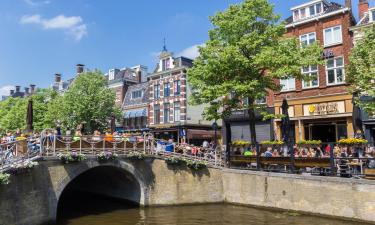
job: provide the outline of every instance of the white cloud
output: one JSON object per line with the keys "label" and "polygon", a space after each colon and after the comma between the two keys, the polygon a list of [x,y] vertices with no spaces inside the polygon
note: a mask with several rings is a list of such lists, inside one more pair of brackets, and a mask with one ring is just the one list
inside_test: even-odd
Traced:
{"label": "white cloud", "polygon": [[197,58],[199,55],[199,53],[198,46],[203,46],[203,44],[199,44],[199,45],[194,45],[187,48],[178,53],[177,56],[183,56],[188,58],[193,59]]}
{"label": "white cloud", "polygon": [[87,31],[87,25],[83,23],[83,19],[79,16],[75,16],[67,17],[63,15],[59,15],[55,17],[50,19],[46,19],[42,18],[43,17],[38,14],[34,14],[36,15],[25,15],[20,19],[20,23],[23,24],[36,24],[42,26],[42,28],[47,30],[52,29],[59,29],[64,30],[69,34],[71,35],[78,41],[88,34]]}
{"label": "white cloud", "polygon": [[52,2],[50,0],[46,0],[42,1],[38,0],[24,0],[25,3],[32,6],[36,6],[49,4]]}
{"label": "white cloud", "polygon": [[14,86],[10,85],[5,85],[7,86],[0,87],[0,98],[1,100],[1,96],[9,96],[10,92],[10,90],[14,90],[15,88]]}

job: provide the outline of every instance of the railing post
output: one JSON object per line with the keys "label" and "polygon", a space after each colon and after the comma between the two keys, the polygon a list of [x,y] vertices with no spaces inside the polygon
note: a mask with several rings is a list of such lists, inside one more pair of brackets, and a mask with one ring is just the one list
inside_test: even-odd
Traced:
{"label": "railing post", "polygon": [[258,142],[255,143],[256,151],[256,165],[257,163],[256,167],[258,171],[259,170],[261,169],[260,158],[260,146]]}
{"label": "railing post", "polygon": [[332,145],[330,145],[330,162],[331,176],[335,175],[335,171],[334,173],[335,167],[335,163],[334,150]]}
{"label": "railing post", "polygon": [[287,144],[288,151],[290,151],[291,167],[290,165],[291,171],[291,173],[295,173],[295,155],[294,148],[291,142]]}
{"label": "railing post", "polygon": [[80,141],[80,145],[79,150],[80,154],[82,154],[82,139],[83,137],[81,135]]}
{"label": "railing post", "polygon": [[56,156],[56,143],[57,139],[56,141],[57,137],[55,134],[53,142],[53,156]]}

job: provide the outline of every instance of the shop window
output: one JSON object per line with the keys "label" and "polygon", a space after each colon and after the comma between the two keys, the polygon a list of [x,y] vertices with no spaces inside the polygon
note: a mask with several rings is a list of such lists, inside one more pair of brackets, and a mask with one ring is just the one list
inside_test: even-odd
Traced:
{"label": "shop window", "polygon": [[312,65],[314,66],[303,67],[302,69],[302,73],[305,78],[302,83],[303,84],[303,88],[310,88],[317,87],[319,86],[318,75],[318,66],[316,65]]}
{"label": "shop window", "polygon": [[344,61],[343,57],[339,57],[332,59],[328,59],[326,64],[327,82],[329,85],[340,84],[344,83],[345,74],[344,73]]}
{"label": "shop window", "polygon": [[165,104],[164,105],[164,123],[169,123],[170,121],[170,105],[171,104],[167,103]]}
{"label": "shop window", "polygon": [[316,40],[316,33],[314,32],[306,34],[300,36],[300,41],[302,46],[305,46],[313,44]]}
{"label": "shop window", "polygon": [[282,79],[280,80],[280,84],[282,88],[281,91],[288,91],[295,90],[295,78],[290,78],[288,79]]}
{"label": "shop window", "polygon": [[338,124],[337,125],[337,134],[338,140],[347,138],[348,134],[347,136],[347,124],[345,123],[340,123]]}
{"label": "shop window", "polygon": [[180,120],[180,102],[175,102],[174,105],[174,120],[175,122],[179,122]]}
{"label": "shop window", "polygon": [[324,32],[324,46],[329,46],[339,44],[343,43],[342,42],[342,30],[341,25],[339,26],[333,27],[325,29]]}
{"label": "shop window", "polygon": [[155,105],[154,108],[154,123],[156,124],[160,124],[160,105]]}

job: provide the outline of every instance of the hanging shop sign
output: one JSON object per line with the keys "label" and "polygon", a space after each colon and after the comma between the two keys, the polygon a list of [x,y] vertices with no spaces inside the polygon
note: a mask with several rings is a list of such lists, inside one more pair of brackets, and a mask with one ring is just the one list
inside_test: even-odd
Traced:
{"label": "hanging shop sign", "polygon": [[336,102],[328,102],[324,103],[310,104],[304,105],[304,116],[319,115],[328,115],[332,114],[345,113],[345,102],[343,101],[340,101]]}

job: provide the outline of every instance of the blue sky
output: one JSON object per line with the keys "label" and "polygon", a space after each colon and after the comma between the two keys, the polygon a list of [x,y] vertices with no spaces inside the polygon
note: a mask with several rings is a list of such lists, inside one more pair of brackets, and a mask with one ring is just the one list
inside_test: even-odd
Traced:
{"label": "blue sky", "polygon": [[[167,41],[167,49],[177,54],[194,55],[194,46],[204,43],[207,39],[207,31],[212,27],[207,18],[218,11],[225,10],[230,4],[241,2],[240,0],[138,0],[134,1],[110,0],[0,0],[0,94],[8,93],[9,85],[19,85],[24,86],[32,83],[40,87],[48,87],[53,80],[53,75],[57,72],[63,74],[63,80],[73,77],[76,63],[82,63],[92,70],[96,68],[105,72],[112,68],[130,67],[135,65],[142,64],[149,67],[149,71],[153,71],[156,63],[156,55],[161,49],[164,36]],[[275,11],[285,18],[289,16],[289,9],[293,6],[306,2],[308,0],[271,0],[275,5]],[[355,15],[358,0],[353,0]],[[343,4],[344,0],[336,0],[335,1]]]}

